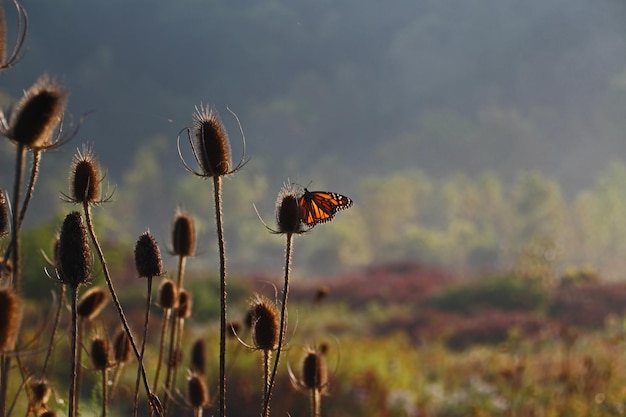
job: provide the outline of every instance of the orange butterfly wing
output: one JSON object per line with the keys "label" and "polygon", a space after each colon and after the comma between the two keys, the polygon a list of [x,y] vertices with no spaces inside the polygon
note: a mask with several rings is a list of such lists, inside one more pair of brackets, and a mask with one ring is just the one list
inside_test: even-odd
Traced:
{"label": "orange butterfly wing", "polygon": [[317,224],[332,220],[337,211],[350,207],[353,203],[351,199],[338,193],[319,191],[308,191],[305,187],[304,193],[299,200],[299,205],[301,213],[301,219],[307,226],[312,227]]}

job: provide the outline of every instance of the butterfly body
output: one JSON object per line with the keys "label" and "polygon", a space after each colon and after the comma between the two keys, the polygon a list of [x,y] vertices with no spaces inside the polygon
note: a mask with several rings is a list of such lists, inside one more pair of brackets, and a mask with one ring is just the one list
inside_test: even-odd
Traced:
{"label": "butterfly body", "polygon": [[304,187],[304,194],[298,199],[298,204],[300,211],[301,220],[307,226],[312,227],[319,223],[323,223],[332,220],[337,211],[349,208],[353,202],[350,198],[340,194],[332,192],[320,191],[310,191]]}

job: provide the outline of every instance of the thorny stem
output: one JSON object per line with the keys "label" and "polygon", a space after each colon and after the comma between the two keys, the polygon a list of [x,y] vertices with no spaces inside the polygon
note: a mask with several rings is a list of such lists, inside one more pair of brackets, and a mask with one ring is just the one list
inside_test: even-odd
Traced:
{"label": "thorny stem", "polygon": [[319,388],[311,388],[310,391],[310,412],[311,417],[321,417],[321,392]]}
{"label": "thorny stem", "polygon": [[150,316],[150,309],[152,297],[152,281],[153,277],[147,277],[148,281],[148,288],[144,326],[139,362],[135,387],[135,394],[133,410],[133,416],[137,415],[138,406],[139,390],[139,385],[141,373],[143,369],[143,360]]}
{"label": "thorny stem", "polygon": [[108,391],[107,368],[105,367],[106,368],[102,370],[102,417],[107,417],[108,405]]}
{"label": "thorny stem", "polygon": [[263,350],[263,394],[262,398],[263,402],[262,404],[265,405],[268,395],[268,391],[270,379],[270,368],[271,354],[271,350]]}
{"label": "thorny stem", "polygon": [[268,394],[265,400],[263,411],[263,416],[269,417],[269,404],[273,387],[274,387],[280,356],[284,342],[286,322],[286,309],[288,294],[291,263],[292,254],[293,250],[292,246],[293,240],[293,233],[287,233],[286,246],[286,255],[284,271],[284,284],[280,320],[280,330],[277,350],[271,377],[268,388]]}
{"label": "thorny stem", "polygon": [[214,193],[217,233],[219,250],[220,264],[220,288],[221,292],[220,305],[221,312],[220,321],[220,380],[219,397],[220,417],[226,417],[226,381],[225,362],[226,340],[227,310],[226,270],[225,247],[225,243],[223,231],[222,216],[221,183],[221,176],[213,176],[214,188]]}
{"label": "thorny stem", "polygon": [[[121,321],[137,359],[139,360],[140,356],[138,349],[118,298],[115,291],[105,259],[104,254],[95,234],[92,222],[90,206],[88,202],[84,202],[83,207],[85,214],[87,226],[90,236],[95,248],[102,266],[106,282]],[[158,399],[151,391],[144,367],[140,360],[139,368],[140,368],[145,389],[152,407],[157,408],[157,413],[160,408],[160,404],[158,404]]]}

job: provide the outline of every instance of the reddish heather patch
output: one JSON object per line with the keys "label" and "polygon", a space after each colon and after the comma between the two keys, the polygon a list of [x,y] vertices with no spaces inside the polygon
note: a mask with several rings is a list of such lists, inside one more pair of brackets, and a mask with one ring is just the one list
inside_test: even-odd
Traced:
{"label": "reddish heather patch", "polygon": [[626,313],[626,283],[591,283],[573,286],[567,286],[557,289],[554,294],[550,314],[554,318],[571,325],[581,327],[598,329],[603,327],[607,318],[612,315],[621,316]]}

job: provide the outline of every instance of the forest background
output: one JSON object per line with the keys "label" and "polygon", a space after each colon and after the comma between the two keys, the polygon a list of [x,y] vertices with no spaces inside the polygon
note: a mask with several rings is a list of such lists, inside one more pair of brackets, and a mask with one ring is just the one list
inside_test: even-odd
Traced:
{"label": "forest background", "polygon": [[[276,195],[284,182],[296,182],[311,189],[338,191],[351,197],[356,204],[322,232],[296,242],[295,276],[322,276],[377,263],[406,260],[443,266],[462,275],[513,268],[524,273],[558,277],[570,268],[592,268],[608,280],[623,280],[626,267],[626,52],[626,4],[616,0],[542,0],[418,1],[410,0],[280,1],[136,0],[132,1],[24,0],[30,23],[27,50],[20,65],[2,74],[0,85],[5,108],[45,71],[70,89],[69,108],[75,119],[91,109],[72,145],[46,156],[27,224],[31,231],[25,244],[48,250],[66,208],[59,198],[75,148],[89,143],[106,170],[112,200],[95,217],[110,241],[130,243],[148,226],[159,240],[167,241],[171,216],[179,204],[198,216],[200,236],[212,235],[210,190],[185,171],[177,157],[176,137],[191,122],[194,105],[213,104],[224,118],[237,154],[241,151],[238,125],[226,108],[237,113],[246,136],[248,165],[228,182],[225,202],[231,271],[275,273],[283,255],[282,241],[265,232],[252,204],[271,225]],[[0,145],[0,188],[10,188],[14,155],[7,140]],[[196,268],[218,263],[213,249],[201,240]],[[45,262],[37,250],[27,250],[26,267],[40,272]],[[49,291],[40,285],[26,292]]]}

